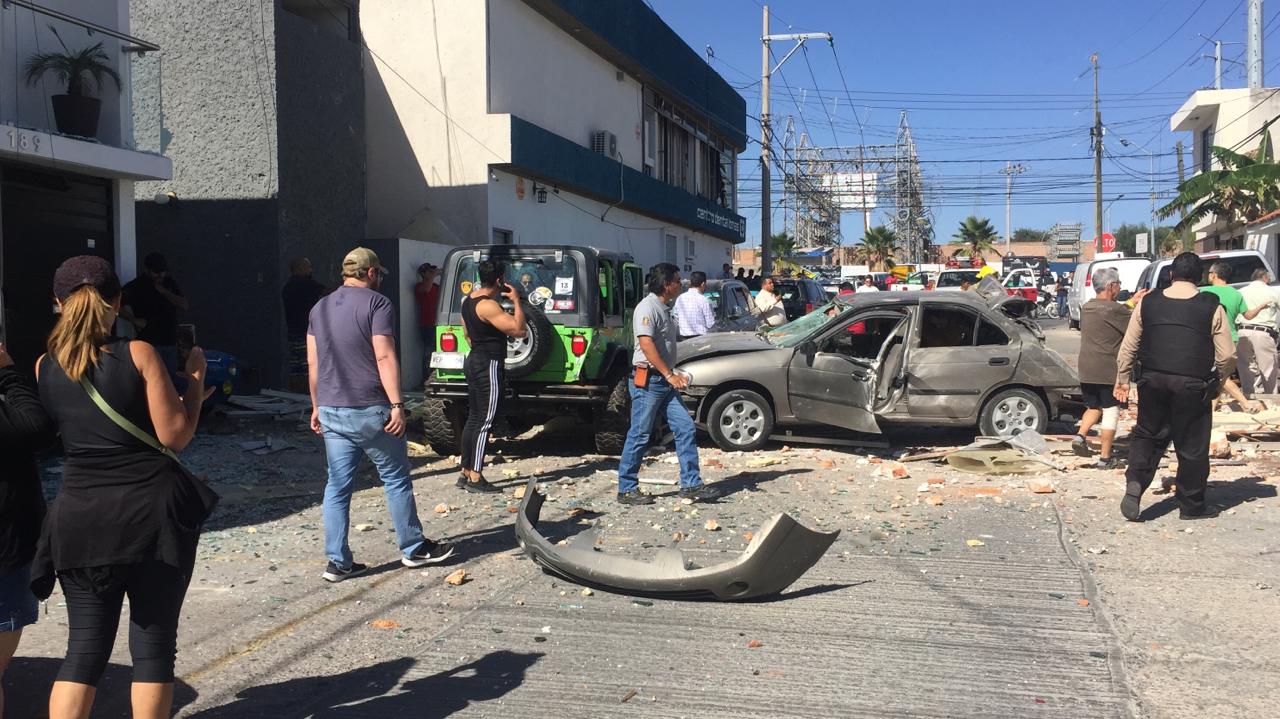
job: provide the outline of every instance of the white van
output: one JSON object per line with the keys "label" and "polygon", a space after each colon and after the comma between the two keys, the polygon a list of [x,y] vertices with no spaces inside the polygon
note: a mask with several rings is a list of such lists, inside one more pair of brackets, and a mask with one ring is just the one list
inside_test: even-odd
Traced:
{"label": "white van", "polygon": [[[1237,288],[1242,288],[1251,282],[1253,272],[1258,269],[1265,269],[1271,277],[1273,285],[1279,280],[1265,255],[1255,250],[1222,250],[1209,252],[1200,255],[1205,275],[1199,284],[1204,285],[1208,283],[1207,276],[1210,266],[1216,262],[1225,262],[1232,268],[1230,284]],[[1172,258],[1163,258],[1152,263],[1143,271],[1139,280],[1139,289],[1159,290],[1168,287],[1171,283],[1171,270]]]}
{"label": "white van", "polygon": [[1101,269],[1108,268],[1116,269],[1119,274],[1122,289],[1131,293],[1136,292],[1142,272],[1151,264],[1151,259],[1139,257],[1120,257],[1122,258],[1101,259],[1077,265],[1068,299],[1069,325],[1070,329],[1079,329],[1081,307],[1097,295],[1092,283],[1092,275]]}

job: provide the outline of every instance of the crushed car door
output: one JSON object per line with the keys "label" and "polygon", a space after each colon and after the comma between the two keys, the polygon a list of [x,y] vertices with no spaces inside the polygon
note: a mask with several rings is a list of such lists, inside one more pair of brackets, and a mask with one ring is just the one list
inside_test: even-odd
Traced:
{"label": "crushed car door", "polygon": [[1010,381],[1015,371],[1020,354],[1020,341],[971,308],[936,302],[922,303],[922,312],[908,364],[908,404],[911,415],[916,417],[969,418],[976,415],[982,400],[992,388]]}
{"label": "crushed car door", "polygon": [[907,319],[906,312],[881,311],[846,313],[848,321],[842,322],[819,337],[798,347],[793,355],[788,372],[788,391],[793,414],[803,422],[821,423],[867,433],[880,433],[873,409],[875,404],[881,352],[885,344]]}

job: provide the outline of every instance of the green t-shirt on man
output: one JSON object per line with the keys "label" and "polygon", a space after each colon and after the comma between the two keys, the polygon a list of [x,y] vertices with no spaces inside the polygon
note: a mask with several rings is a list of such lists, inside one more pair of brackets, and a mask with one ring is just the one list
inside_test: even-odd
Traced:
{"label": "green t-shirt on man", "polygon": [[1227,316],[1228,325],[1230,329],[1233,342],[1238,341],[1238,331],[1236,325],[1237,316],[1246,312],[1250,309],[1241,293],[1235,288],[1229,285],[1213,285],[1202,287],[1200,291],[1216,295]]}

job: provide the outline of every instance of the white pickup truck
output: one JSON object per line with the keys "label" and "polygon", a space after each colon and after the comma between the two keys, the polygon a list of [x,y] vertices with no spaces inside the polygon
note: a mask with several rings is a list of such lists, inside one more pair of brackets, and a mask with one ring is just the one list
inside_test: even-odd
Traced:
{"label": "white pickup truck", "polygon": [[[1207,274],[1212,264],[1218,262],[1225,262],[1232,267],[1230,285],[1240,288],[1251,282],[1253,272],[1259,268],[1267,270],[1273,284],[1279,280],[1266,257],[1257,250],[1221,250],[1200,254],[1206,276],[1202,280],[1200,284],[1207,284]],[[1172,284],[1170,279],[1172,258],[1161,258],[1150,263],[1139,276],[1136,289],[1162,289]]]}

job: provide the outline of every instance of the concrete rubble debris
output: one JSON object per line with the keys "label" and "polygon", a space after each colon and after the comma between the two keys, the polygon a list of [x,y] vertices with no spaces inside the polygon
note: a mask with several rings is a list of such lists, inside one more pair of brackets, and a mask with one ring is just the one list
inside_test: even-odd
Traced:
{"label": "concrete rubble debris", "polygon": [[444,579],[445,583],[454,586],[458,586],[469,580],[465,569],[459,569],[447,575]]}

